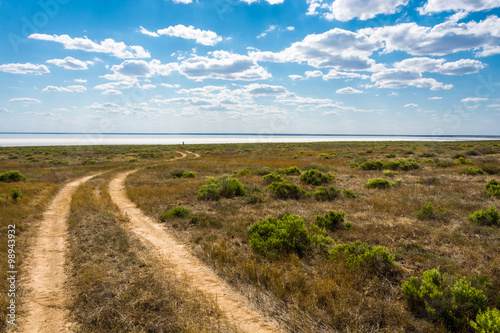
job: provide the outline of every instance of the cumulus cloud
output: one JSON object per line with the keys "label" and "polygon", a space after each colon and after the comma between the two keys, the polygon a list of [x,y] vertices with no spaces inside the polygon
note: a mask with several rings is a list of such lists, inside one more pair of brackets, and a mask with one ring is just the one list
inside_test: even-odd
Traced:
{"label": "cumulus cloud", "polygon": [[400,62],[395,63],[394,67],[399,69],[418,72],[416,73],[431,72],[447,75],[461,75],[477,73],[486,66],[480,61],[468,59],[463,59],[453,62],[448,62],[444,59],[435,59],[424,57],[420,57],[418,58],[414,58],[406,59]]}
{"label": "cumulus cloud", "polygon": [[414,103],[410,103],[403,106],[406,108],[411,107],[418,107],[419,105]]}
{"label": "cumulus cloud", "polygon": [[403,51],[413,55],[432,55],[441,56],[462,51],[475,50],[477,56],[488,56],[500,53],[500,28],[500,19],[495,15],[491,15],[484,20],[479,22],[471,21],[467,23],[459,23],[451,21],[447,21],[441,24],[431,27],[420,26],[414,22],[374,28],[359,29],[358,33],[362,35],[369,36],[372,42],[378,41],[385,44],[384,52]]}
{"label": "cumulus cloud", "polygon": [[44,92],[72,92],[81,93],[86,91],[87,90],[84,86],[80,85],[73,85],[65,87],[60,87],[50,85],[43,89]]}
{"label": "cumulus cloud", "polygon": [[213,57],[195,56],[184,61],[179,66],[179,72],[189,78],[197,80],[212,79],[235,80],[251,81],[268,79],[272,77],[263,67],[259,66],[255,60],[248,56],[236,54],[225,51],[214,51],[209,54]]}
{"label": "cumulus cloud", "polygon": [[461,100],[462,103],[466,103],[471,102],[475,103],[480,102],[487,101],[490,99],[486,98],[465,98]]}
{"label": "cumulus cloud", "polygon": [[25,105],[30,104],[34,104],[41,103],[41,101],[37,99],[33,98],[30,98],[24,97],[22,98],[13,98],[8,101],[10,102],[21,103]]}
{"label": "cumulus cloud", "polygon": [[453,88],[453,85],[439,82],[432,78],[423,78],[421,74],[417,72],[398,69],[390,69],[374,73],[371,77],[371,81],[374,82],[376,87],[381,88],[398,89],[410,87],[425,88],[430,88],[430,90],[440,90],[444,89],[447,90]]}
{"label": "cumulus cloud", "polygon": [[354,88],[350,87],[346,87],[344,88],[339,89],[335,92],[338,94],[359,94],[364,92],[362,90],[358,90]]}
{"label": "cumulus cloud", "polygon": [[112,66],[111,69],[114,73],[113,75],[107,75],[103,77],[111,80],[121,80],[125,79],[129,77],[150,77],[156,74],[165,76],[170,74],[178,69],[178,64],[176,63],[161,64],[160,60],[153,60],[149,62],[142,60],[126,60],[120,64]]}
{"label": "cumulus cloud", "polygon": [[428,0],[426,4],[422,7],[418,9],[421,14],[431,14],[450,11],[458,12],[456,11],[474,12],[492,9],[495,8],[500,7],[500,0],[476,0],[472,1],[468,0],[456,0],[452,1],[432,0]]}
{"label": "cumulus cloud", "polygon": [[87,81],[87,79],[74,79],[74,82],[81,83],[86,83]]}
{"label": "cumulus cloud", "polygon": [[376,64],[374,60],[370,58],[373,51],[380,49],[384,45],[382,41],[372,39],[364,35],[346,30],[336,28],[321,34],[312,34],[307,36],[301,41],[294,43],[288,48],[278,53],[257,51],[255,52],[250,52],[250,56],[258,61],[307,63],[309,65],[316,68],[332,67],[338,70],[373,71],[381,68],[382,66]]}
{"label": "cumulus cloud", "polygon": [[102,94],[105,95],[121,95],[122,93],[121,91],[112,89],[110,89],[103,91]]}
{"label": "cumulus cloud", "polygon": [[444,98],[436,96],[434,97],[430,97],[427,99],[432,100],[441,100]]}
{"label": "cumulus cloud", "polygon": [[175,84],[161,83],[160,85],[167,88],[179,88],[180,86],[179,84]]}
{"label": "cumulus cloud", "polygon": [[263,84],[254,83],[249,85],[245,87],[245,92],[252,96],[274,96],[281,95],[287,92],[286,88],[279,86]]}
{"label": "cumulus cloud", "polygon": [[195,40],[196,43],[204,45],[212,46],[223,40],[222,37],[218,36],[215,32],[209,30],[205,30],[197,29],[192,26],[186,26],[179,24],[175,26],[170,26],[166,28],[157,30],[156,32],[149,31],[141,26],[139,32],[154,37],[158,37],[164,35],[182,38],[187,39]]}
{"label": "cumulus cloud", "polygon": [[323,75],[323,79],[325,80],[336,79],[353,79],[358,78],[363,79],[367,79],[370,77],[367,75],[363,75],[358,73],[338,71],[334,69],[331,69],[327,74]]}
{"label": "cumulus cloud", "polygon": [[[285,3],[283,2],[286,0],[266,0],[264,1],[272,5],[279,4]],[[248,4],[257,3],[261,1],[259,0],[239,0]]]}
{"label": "cumulus cloud", "polygon": [[47,60],[47,63],[53,64],[59,67],[62,67],[66,69],[73,70],[86,70],[88,69],[88,65],[92,65],[95,64],[91,61],[82,61],[69,56],[63,59],[55,59]]}
{"label": "cumulus cloud", "polygon": [[82,50],[88,52],[107,53],[119,58],[150,58],[150,54],[140,46],[128,46],[122,42],[117,42],[110,38],[104,40],[99,43],[94,42],[87,37],[81,38],[72,38],[67,35],[52,35],[35,33],[28,36],[28,38],[40,40],[56,42],[62,44],[65,49],[76,50]]}
{"label": "cumulus cloud", "polygon": [[134,88],[141,89],[151,89],[156,88],[156,86],[151,84],[141,84],[137,79],[133,78],[134,79],[130,79],[119,81],[111,82],[95,86],[94,89],[103,90],[122,90]]}
{"label": "cumulus cloud", "polygon": [[40,75],[48,73],[50,73],[49,69],[44,65],[42,65],[27,63],[23,64],[19,63],[13,63],[9,64],[6,64],[0,65],[0,71],[1,71],[14,74],[31,74]]}
{"label": "cumulus cloud", "polygon": [[315,11],[319,7],[327,10],[322,15],[328,20],[348,21],[357,18],[361,20],[365,20],[370,19],[379,14],[392,14],[397,12],[402,7],[407,5],[408,0],[373,0],[369,1],[359,0],[334,0],[330,5],[326,4],[318,6],[321,2],[317,1],[310,2],[310,7],[309,11]]}

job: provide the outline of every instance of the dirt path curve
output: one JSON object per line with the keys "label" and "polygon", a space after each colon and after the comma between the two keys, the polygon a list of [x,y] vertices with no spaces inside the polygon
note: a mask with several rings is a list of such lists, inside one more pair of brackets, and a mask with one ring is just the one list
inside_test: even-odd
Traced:
{"label": "dirt path curve", "polygon": [[158,253],[159,257],[168,262],[170,267],[173,267],[176,272],[182,276],[186,276],[193,287],[212,297],[227,316],[242,332],[280,332],[280,330],[261,314],[251,307],[246,299],[235,291],[212,271],[190,253],[186,246],[177,241],[164,227],[145,215],[126,195],[125,182],[127,176],[137,170],[119,173],[109,184],[109,192],[112,199],[122,212],[130,217],[130,221],[126,226],[136,234]]}
{"label": "dirt path curve", "polygon": [[71,325],[67,320],[68,311],[65,307],[65,295],[64,284],[66,279],[65,270],[65,257],[67,234],[67,226],[66,221],[69,216],[71,200],[74,193],[79,185],[99,174],[93,174],[68,183],[60,190],[43,216],[39,229],[36,233],[34,243],[27,260],[25,268],[27,275],[25,282],[26,291],[25,302],[26,316],[21,321],[20,332],[67,332],[71,331]]}

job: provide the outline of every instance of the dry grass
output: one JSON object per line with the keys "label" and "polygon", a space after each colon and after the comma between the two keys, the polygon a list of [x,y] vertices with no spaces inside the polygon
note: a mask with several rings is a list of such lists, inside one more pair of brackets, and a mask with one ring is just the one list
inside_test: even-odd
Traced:
{"label": "dry grass", "polygon": [[68,263],[73,266],[73,273],[70,281],[73,317],[78,324],[78,332],[223,332],[234,331],[227,323],[223,315],[214,302],[198,292],[189,289],[187,283],[173,272],[165,276],[159,275],[157,262],[137,240],[128,235],[121,225],[126,222],[126,218],[120,217],[117,208],[111,203],[105,179],[97,179],[81,187],[73,198],[69,222],[71,235],[71,245]]}
{"label": "dry grass", "polygon": [[[438,168],[430,158],[451,159],[454,154],[473,149],[465,143],[396,143],[259,144],[206,146],[194,148],[203,158],[191,161],[178,160],[168,165],[154,167],[131,175],[127,184],[128,196],[148,214],[157,219],[161,212],[180,204],[190,209],[192,215],[201,216],[203,223],[193,223],[189,217],[169,221],[178,238],[191,245],[194,253],[265,311],[279,320],[291,331],[304,332],[331,331],[371,332],[394,331],[447,331],[443,327],[415,317],[408,309],[400,288],[402,282],[431,268],[438,267],[444,272],[467,275],[476,274],[489,276],[496,294],[500,292],[500,229],[470,225],[466,218],[475,210],[499,204],[497,199],[488,196],[483,186],[491,175],[467,176],[459,173],[471,165],[457,165],[447,168]],[[290,257],[268,260],[253,254],[248,243],[246,231],[250,225],[267,217],[287,213],[299,214],[307,225],[329,210],[346,212],[346,220],[355,224],[352,230],[341,230],[328,234],[338,244],[360,240],[372,245],[386,246],[396,257],[399,268],[389,277],[373,275],[369,272],[354,273],[337,263],[330,262],[325,252],[313,251],[303,258]],[[253,171],[265,166],[275,169],[296,166],[303,169],[314,163],[337,176],[332,183],[336,188],[351,190],[358,195],[356,199],[342,197],[330,202],[318,202],[311,198],[300,200],[277,200],[267,193],[261,175],[236,176],[247,187],[258,186],[262,191],[262,202],[249,205],[247,197],[210,202],[196,200],[197,191],[207,178],[229,174],[246,167]],[[412,158],[420,161],[421,169],[401,172],[391,180],[402,179],[399,184],[388,190],[366,189],[363,185],[370,179],[383,176],[382,171],[367,171],[348,167],[351,162],[364,159],[388,161],[390,153],[396,153],[396,158]],[[415,218],[421,207],[429,203],[444,208],[445,219],[441,221],[422,221]],[[499,148],[491,143],[474,143],[474,149],[488,151],[488,163],[500,163]],[[197,179],[169,179],[170,171],[177,168],[196,172]],[[297,184],[312,194],[317,187],[302,184],[296,176],[288,176],[288,181]],[[486,156],[467,156],[475,164],[483,163]],[[336,157],[328,159],[317,157],[321,153],[336,153]]]}

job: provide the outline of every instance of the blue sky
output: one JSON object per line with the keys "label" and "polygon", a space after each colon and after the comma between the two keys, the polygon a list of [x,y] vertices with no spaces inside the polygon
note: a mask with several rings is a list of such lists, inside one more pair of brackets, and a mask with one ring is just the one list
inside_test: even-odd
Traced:
{"label": "blue sky", "polygon": [[155,132],[401,134],[448,135],[500,134],[500,0],[425,0],[421,1],[401,0],[127,0],[50,0],[30,1],[0,0],[0,131],[75,132]]}

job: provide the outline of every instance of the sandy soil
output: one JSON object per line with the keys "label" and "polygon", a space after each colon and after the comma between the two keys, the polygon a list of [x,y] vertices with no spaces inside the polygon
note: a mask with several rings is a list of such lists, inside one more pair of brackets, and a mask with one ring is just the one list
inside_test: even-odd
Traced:
{"label": "sandy soil", "polygon": [[27,292],[24,298],[25,316],[20,318],[19,332],[71,332],[71,323],[67,321],[68,312],[65,306],[66,296],[64,285],[66,279],[65,268],[65,256],[67,236],[67,227],[66,222],[69,215],[71,199],[78,186],[97,175],[91,175],[79,179],[65,185],[56,196],[43,217],[35,236],[35,240],[27,259],[24,269],[27,274],[26,279],[22,281]]}
{"label": "sandy soil", "polygon": [[137,170],[117,174],[119,175],[109,183],[109,192],[112,199],[122,212],[130,217],[130,222],[126,224],[128,229],[138,235],[154,253],[164,261],[166,266],[172,267],[179,275],[186,278],[192,286],[215,300],[221,309],[233,323],[237,327],[244,332],[280,332],[276,324],[258,312],[244,297],[234,290],[211,270],[191,254],[187,247],[176,240],[165,227],[149,218],[128,199],[125,188],[125,181],[127,176]]}

